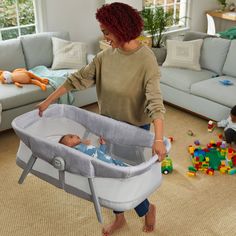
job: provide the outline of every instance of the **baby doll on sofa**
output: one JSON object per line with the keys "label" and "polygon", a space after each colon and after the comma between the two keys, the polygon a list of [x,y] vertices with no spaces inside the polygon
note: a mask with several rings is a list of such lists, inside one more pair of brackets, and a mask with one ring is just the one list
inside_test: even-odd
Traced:
{"label": "baby doll on sofa", "polygon": [[18,87],[22,88],[23,86],[23,84],[33,84],[38,86],[44,91],[46,90],[46,86],[48,83],[48,79],[44,78],[41,78],[29,71],[23,68],[18,68],[20,69],[16,69],[12,72],[6,71],[1,71],[0,69],[0,81],[4,84],[9,84],[13,83]]}

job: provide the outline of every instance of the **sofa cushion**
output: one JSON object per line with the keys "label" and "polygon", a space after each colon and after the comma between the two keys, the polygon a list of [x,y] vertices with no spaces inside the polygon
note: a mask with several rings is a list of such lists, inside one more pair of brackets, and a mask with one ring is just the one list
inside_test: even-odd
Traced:
{"label": "sofa cushion", "polygon": [[0,62],[0,70],[4,70],[11,71],[17,68],[25,68],[26,66],[23,52],[20,40],[18,39],[10,39],[12,40],[1,41],[0,44],[0,53],[1,57]]}
{"label": "sofa cushion", "polygon": [[40,65],[44,65],[48,67],[51,67],[53,60],[53,53],[52,42],[51,37],[57,37],[62,39],[69,40],[69,33],[65,32],[45,32],[47,33],[42,33],[23,36],[20,37],[25,57],[26,64],[28,69],[30,69],[36,66]]}
{"label": "sofa cushion", "polygon": [[230,44],[230,40],[219,38],[205,38],[202,47],[201,55],[200,60],[201,67],[205,69],[210,70],[217,73],[218,75],[222,75],[222,71],[225,61],[228,51]]}
{"label": "sofa cushion", "polygon": [[[236,85],[236,78],[227,76],[222,76],[214,78],[207,80],[201,81],[192,85],[191,88],[191,93],[197,96],[199,96],[215,102],[229,107],[233,107],[235,105]],[[222,85],[219,81],[220,80],[229,80],[233,82],[235,84],[228,86]]]}
{"label": "sofa cushion", "polygon": [[196,83],[203,80],[206,80],[215,76],[216,76],[216,73],[207,70],[195,71],[190,70],[186,69],[176,68],[170,68],[160,67],[161,75],[161,83],[166,84],[170,86],[189,93],[190,92],[190,88],[193,83]]}
{"label": "sofa cushion", "polygon": [[235,65],[236,59],[236,40],[232,40],[231,43],[226,59],[223,69],[223,73],[230,76],[236,77],[236,63]]}
{"label": "sofa cushion", "polygon": [[46,91],[42,91],[38,86],[34,85],[24,85],[23,88],[19,88],[12,84],[0,84],[0,99],[2,106],[3,111],[26,105],[43,100],[44,99],[53,91],[53,88],[49,85],[48,84],[47,89]]}

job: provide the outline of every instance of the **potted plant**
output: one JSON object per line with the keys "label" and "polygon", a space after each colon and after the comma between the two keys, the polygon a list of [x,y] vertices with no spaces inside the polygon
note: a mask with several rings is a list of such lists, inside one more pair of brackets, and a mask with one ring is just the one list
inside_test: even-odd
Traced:
{"label": "potted plant", "polygon": [[162,64],[165,59],[166,53],[166,49],[162,46],[164,46],[164,37],[163,33],[167,30],[167,26],[174,24],[172,23],[178,20],[174,19],[173,12],[171,11],[166,11],[161,7],[156,7],[154,8],[145,8],[141,13],[144,23],[144,30],[151,36],[152,40],[152,48],[157,58],[158,64]]}
{"label": "potted plant", "polygon": [[218,2],[221,6],[221,10],[224,11],[227,5],[226,1],[228,0],[217,0]]}

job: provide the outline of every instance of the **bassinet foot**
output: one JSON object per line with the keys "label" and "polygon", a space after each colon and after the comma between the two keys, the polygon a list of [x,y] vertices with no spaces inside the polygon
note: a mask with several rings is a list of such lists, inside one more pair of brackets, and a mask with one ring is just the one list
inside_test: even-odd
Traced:
{"label": "bassinet foot", "polygon": [[34,156],[32,154],[28,162],[21,175],[18,181],[19,184],[22,184],[27,176],[28,174],[31,170],[32,169],[35,162],[37,158]]}

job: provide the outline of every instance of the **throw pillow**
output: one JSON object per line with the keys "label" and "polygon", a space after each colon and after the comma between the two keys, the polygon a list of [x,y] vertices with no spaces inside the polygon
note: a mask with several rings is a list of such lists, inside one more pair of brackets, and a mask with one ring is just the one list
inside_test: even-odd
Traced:
{"label": "throw pillow", "polygon": [[80,69],[84,66],[86,65],[86,44],[79,42],[73,42],[53,37],[52,36],[53,52],[53,60],[52,69]]}
{"label": "throw pillow", "polygon": [[203,39],[196,39],[198,40],[187,41],[171,40],[167,40],[167,56],[165,61],[162,66],[165,67],[175,67],[189,69],[200,71],[201,69],[199,61],[200,57],[201,48],[203,41]]}

